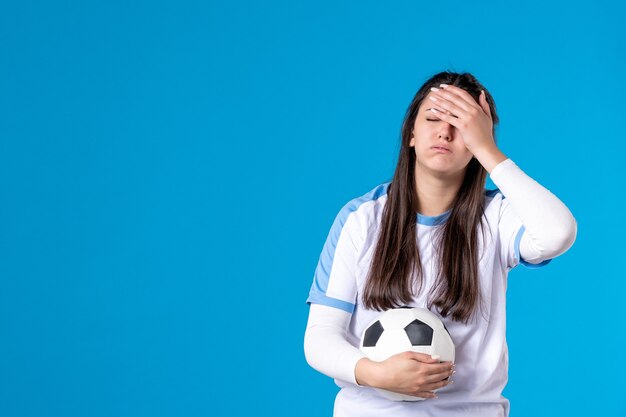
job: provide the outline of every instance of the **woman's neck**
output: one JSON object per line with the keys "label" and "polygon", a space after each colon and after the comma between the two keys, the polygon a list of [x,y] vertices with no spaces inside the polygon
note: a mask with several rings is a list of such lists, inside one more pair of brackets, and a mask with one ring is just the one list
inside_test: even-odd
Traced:
{"label": "woman's neck", "polygon": [[464,178],[464,172],[459,173],[461,174],[451,177],[437,177],[425,174],[415,176],[415,181],[417,197],[417,213],[427,216],[436,216],[441,214],[450,209]]}

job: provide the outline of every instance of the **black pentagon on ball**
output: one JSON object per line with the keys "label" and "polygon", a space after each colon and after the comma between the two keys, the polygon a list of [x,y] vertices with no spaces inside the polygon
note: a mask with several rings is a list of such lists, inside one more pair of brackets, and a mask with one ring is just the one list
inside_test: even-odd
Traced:
{"label": "black pentagon on ball", "polygon": [[433,329],[427,324],[416,319],[404,328],[411,342],[412,346],[430,346],[432,343],[433,333]]}
{"label": "black pentagon on ball", "polygon": [[377,321],[370,326],[366,331],[364,336],[363,345],[365,347],[374,347],[381,336],[384,330],[382,325],[378,319]]}

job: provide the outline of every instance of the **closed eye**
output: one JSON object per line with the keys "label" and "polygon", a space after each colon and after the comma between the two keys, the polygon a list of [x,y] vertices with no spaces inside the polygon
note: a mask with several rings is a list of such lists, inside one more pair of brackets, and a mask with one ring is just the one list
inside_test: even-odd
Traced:
{"label": "closed eye", "polygon": [[428,121],[441,121],[438,119],[425,119]]}

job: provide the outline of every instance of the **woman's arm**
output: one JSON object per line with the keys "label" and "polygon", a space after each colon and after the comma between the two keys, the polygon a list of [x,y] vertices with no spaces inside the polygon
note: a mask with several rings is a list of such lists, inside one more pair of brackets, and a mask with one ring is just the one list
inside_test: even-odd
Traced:
{"label": "woman's arm", "polygon": [[[308,322],[304,339],[304,350],[306,359],[310,366],[322,373],[331,377],[363,386],[357,382],[355,371],[357,363],[363,358],[367,361],[366,355],[347,341],[345,337],[351,316],[348,312],[321,304],[311,303]],[[359,377],[366,379],[371,378],[369,367],[364,373],[368,374]],[[358,365],[361,369],[363,363]]]}
{"label": "woman's arm", "polygon": [[507,158],[496,164],[490,172],[491,178],[494,183],[508,200],[511,207],[521,220],[525,228],[520,243],[520,256],[528,262],[535,264],[560,255],[569,249],[575,241],[577,230],[577,224],[575,218],[565,204],[552,193],[521,170],[512,160]]}
{"label": "woman's arm", "polygon": [[370,360],[360,350],[349,343],[345,337],[350,320],[350,314],[340,309],[319,304],[311,303],[309,319],[305,335],[305,355],[308,363],[315,369],[329,376],[361,386],[377,387],[404,394],[425,398],[435,398],[436,394],[432,391],[450,384],[453,370],[451,362],[439,362],[439,358],[421,353],[408,351],[398,353],[380,362]]}
{"label": "woman's arm", "polygon": [[513,211],[520,217],[525,228],[520,244],[520,254],[526,261],[552,258],[566,251],[575,241],[577,224],[569,210],[559,199],[524,173],[498,149],[493,136],[493,121],[491,115],[491,110],[484,91],[482,91],[477,102],[466,90],[456,86],[441,84],[442,90],[436,89],[431,98],[437,101],[439,107],[431,109],[438,118],[449,123],[458,129],[466,147],[479,161],[491,175],[492,179],[504,196],[508,198]]}

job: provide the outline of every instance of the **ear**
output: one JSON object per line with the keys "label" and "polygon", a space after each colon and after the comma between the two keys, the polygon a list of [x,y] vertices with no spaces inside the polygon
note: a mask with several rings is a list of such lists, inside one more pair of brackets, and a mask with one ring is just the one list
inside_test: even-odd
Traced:
{"label": "ear", "polygon": [[410,142],[409,146],[412,147],[416,146],[415,145],[415,140],[414,136],[412,136]]}

